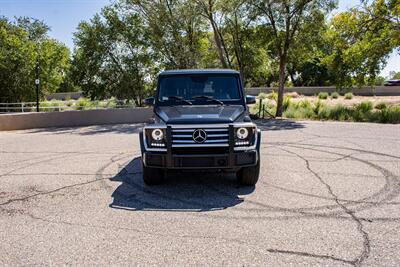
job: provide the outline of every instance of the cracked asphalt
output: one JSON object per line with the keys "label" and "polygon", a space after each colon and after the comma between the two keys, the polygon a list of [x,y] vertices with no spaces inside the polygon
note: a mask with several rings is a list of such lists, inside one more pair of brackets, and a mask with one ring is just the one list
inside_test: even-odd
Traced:
{"label": "cracked asphalt", "polygon": [[261,121],[257,124],[262,130],[262,152],[261,177],[256,187],[238,187],[232,175],[203,173],[170,174],[165,185],[147,187],[142,183],[138,137],[139,125],[121,125],[29,130],[0,133],[0,265],[171,265],[288,266],[400,266],[400,125],[324,122]]}

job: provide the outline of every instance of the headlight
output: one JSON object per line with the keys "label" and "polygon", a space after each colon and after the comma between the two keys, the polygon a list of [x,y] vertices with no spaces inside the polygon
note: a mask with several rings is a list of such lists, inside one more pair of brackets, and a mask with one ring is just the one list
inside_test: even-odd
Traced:
{"label": "headlight", "polygon": [[153,139],[153,140],[157,141],[161,141],[163,139],[164,135],[162,130],[160,129],[154,129],[153,131],[152,129],[151,135]]}
{"label": "headlight", "polygon": [[246,126],[242,125],[244,126],[238,126],[238,127],[234,129],[235,145],[237,147],[248,147],[254,145],[256,140],[256,132],[257,130],[255,126]]}
{"label": "headlight", "polygon": [[237,139],[238,138],[242,140],[247,138],[249,134],[248,129],[246,128],[240,127],[242,128],[238,128],[236,132]]}
{"label": "headlight", "polygon": [[164,128],[145,128],[144,131],[144,137],[146,144],[148,148],[165,148],[166,146],[166,142],[165,138],[166,134],[166,129]]}

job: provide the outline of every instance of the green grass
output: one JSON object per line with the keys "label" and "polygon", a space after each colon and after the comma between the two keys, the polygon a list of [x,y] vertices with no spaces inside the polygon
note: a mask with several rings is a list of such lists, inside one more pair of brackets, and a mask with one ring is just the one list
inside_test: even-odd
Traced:
{"label": "green grass", "polygon": [[290,105],[288,109],[284,112],[284,116],[288,118],[299,119],[328,120],[340,121],[363,122],[392,123],[400,123],[400,105],[387,107],[380,110],[373,110],[373,105],[370,101],[363,102],[353,107],[347,107],[340,104],[332,107],[325,105],[319,101],[312,104],[306,101],[302,101],[295,105]]}
{"label": "green grass", "polygon": [[353,93],[349,92],[344,95],[344,99],[349,100],[351,100],[353,97],[354,96]]}
{"label": "green grass", "polygon": [[328,98],[329,94],[326,92],[320,92],[318,95],[318,99],[323,99],[324,100]]}
{"label": "green grass", "polygon": [[[374,106],[372,102],[368,101],[365,101],[352,107],[345,106],[341,104],[330,106],[326,105],[325,102],[320,99],[313,103],[307,100],[303,100],[298,102],[293,102],[289,96],[285,96],[283,102],[284,117],[288,118],[299,119],[326,120],[362,122],[391,123],[400,123],[400,105],[392,106],[382,102]],[[264,107],[270,114],[275,114],[276,110],[276,95],[275,93],[271,99],[267,98],[263,100]],[[259,100],[255,105],[253,105],[250,111],[256,117],[259,115]],[[347,93],[344,99],[351,99],[354,95],[351,93]]]}

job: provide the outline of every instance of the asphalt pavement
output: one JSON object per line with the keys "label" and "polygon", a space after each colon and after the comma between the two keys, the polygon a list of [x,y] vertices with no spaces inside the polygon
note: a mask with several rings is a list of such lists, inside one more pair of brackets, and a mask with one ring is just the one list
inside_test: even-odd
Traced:
{"label": "asphalt pavement", "polygon": [[152,187],[145,186],[142,181],[138,137],[139,125],[117,125],[0,132],[0,266],[43,265],[139,265],[264,266],[400,266],[400,125],[324,122],[265,121],[257,123],[262,130],[261,177],[256,187],[239,187],[232,175],[203,173],[170,174],[165,184]]}

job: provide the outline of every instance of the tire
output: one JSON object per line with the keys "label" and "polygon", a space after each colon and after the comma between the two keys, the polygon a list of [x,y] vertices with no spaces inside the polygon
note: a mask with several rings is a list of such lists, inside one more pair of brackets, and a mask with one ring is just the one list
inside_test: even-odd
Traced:
{"label": "tire", "polygon": [[241,169],[236,173],[238,182],[242,185],[249,186],[255,186],[259,178],[260,166],[260,162],[259,160],[255,166],[247,167],[245,167]]}
{"label": "tire", "polygon": [[143,180],[146,185],[157,185],[163,183],[164,179],[164,172],[162,169],[154,168],[147,167],[142,164],[143,176]]}

